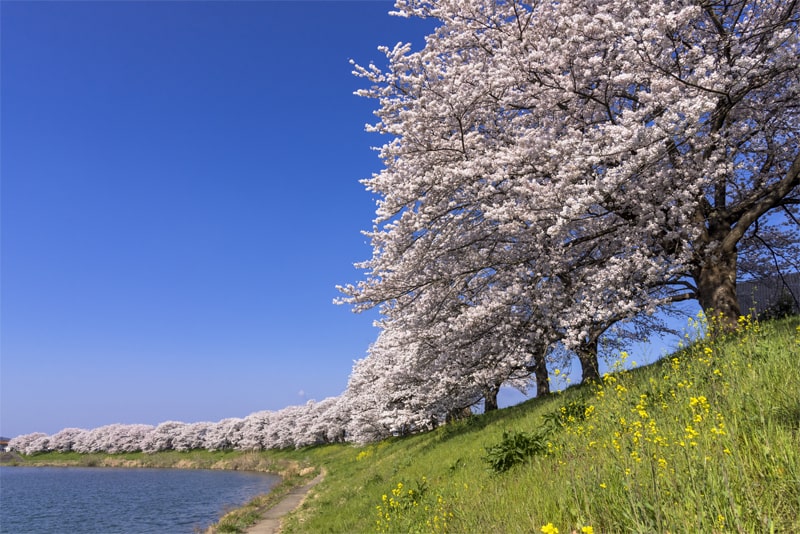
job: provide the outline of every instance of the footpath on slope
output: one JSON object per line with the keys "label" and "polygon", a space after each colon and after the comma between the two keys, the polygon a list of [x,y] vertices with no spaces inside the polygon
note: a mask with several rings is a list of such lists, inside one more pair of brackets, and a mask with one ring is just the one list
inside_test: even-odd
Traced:
{"label": "footpath on slope", "polygon": [[293,489],[280,501],[274,506],[265,511],[260,520],[255,524],[247,529],[246,534],[277,534],[280,530],[281,521],[284,516],[298,508],[301,504],[311,489],[323,479],[324,473],[321,473],[312,480],[306,484]]}

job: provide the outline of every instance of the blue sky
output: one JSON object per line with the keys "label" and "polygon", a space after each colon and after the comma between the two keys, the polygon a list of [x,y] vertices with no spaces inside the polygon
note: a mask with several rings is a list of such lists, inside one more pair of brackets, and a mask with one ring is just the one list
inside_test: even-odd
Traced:
{"label": "blue sky", "polygon": [[382,137],[362,131],[377,103],[352,95],[364,83],[351,75],[350,58],[362,64],[384,60],[376,46],[410,40],[418,48],[431,27],[422,22],[390,17],[391,2],[4,2],[0,3],[0,173],[2,178],[0,344],[0,435],[11,436],[37,431],[52,433],[66,427],[93,428],[104,424],[214,421],[340,394],[345,388],[353,360],[362,357],[377,333],[370,317],[333,304],[336,285],[360,278],[352,264],[372,254],[361,230],[371,227],[375,201],[358,181],[381,168],[372,146],[383,143]]}

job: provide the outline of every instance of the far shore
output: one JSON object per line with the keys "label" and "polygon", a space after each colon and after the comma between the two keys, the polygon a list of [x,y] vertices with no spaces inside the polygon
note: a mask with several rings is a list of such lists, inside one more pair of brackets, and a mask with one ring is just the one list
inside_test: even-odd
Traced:
{"label": "far shore", "polygon": [[0,453],[0,465],[11,467],[75,467],[130,468],[200,469],[246,471],[273,474],[281,479],[267,494],[257,496],[241,506],[228,512],[206,530],[204,534],[214,534],[222,523],[235,523],[241,530],[253,528],[255,533],[277,532],[281,518],[295,508],[313,485],[321,479],[317,468],[292,460],[277,460],[257,451],[246,452],[240,451],[167,451],[154,453],[122,453],[118,454],[96,453],[83,454],[53,452],[28,456],[13,452]]}

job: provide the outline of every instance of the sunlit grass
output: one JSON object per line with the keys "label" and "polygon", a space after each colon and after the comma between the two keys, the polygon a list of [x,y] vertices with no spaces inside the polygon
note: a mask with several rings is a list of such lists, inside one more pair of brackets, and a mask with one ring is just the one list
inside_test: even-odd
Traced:
{"label": "sunlit grass", "polygon": [[[800,328],[797,318],[760,325],[745,319],[737,336],[714,335],[712,326],[702,322],[695,326],[712,333],[653,365],[631,370],[623,355],[615,372],[605,376],[600,384],[569,388],[564,392],[494,413],[447,425],[431,433],[391,440],[360,448],[344,446],[320,447],[303,451],[311,462],[326,463],[328,475],[315,496],[284,525],[287,532],[676,532],[757,532],[800,531]],[[496,473],[485,460],[488,449],[502,442],[504,432],[537,433],[555,420],[559,424],[549,435],[546,453],[533,455],[503,473]],[[426,486],[421,495],[405,492],[416,491],[422,480]]]}

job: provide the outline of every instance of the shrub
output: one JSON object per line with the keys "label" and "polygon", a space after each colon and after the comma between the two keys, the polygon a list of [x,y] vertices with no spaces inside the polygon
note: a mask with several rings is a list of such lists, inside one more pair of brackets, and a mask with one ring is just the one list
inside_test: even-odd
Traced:
{"label": "shrub", "polygon": [[546,438],[547,432],[543,431],[533,434],[522,432],[512,432],[504,431],[501,442],[491,447],[486,447],[487,454],[484,459],[495,473],[502,473],[523,462],[532,456],[543,454],[547,451]]}

